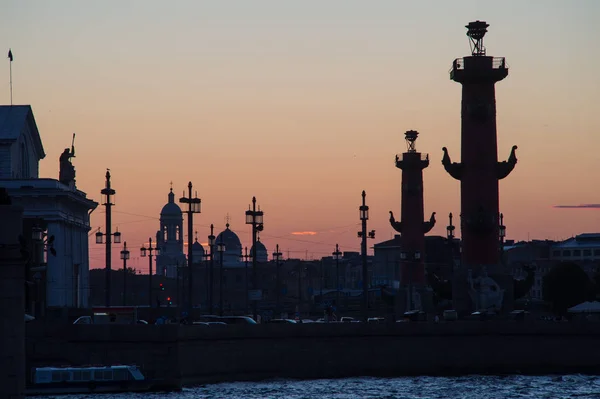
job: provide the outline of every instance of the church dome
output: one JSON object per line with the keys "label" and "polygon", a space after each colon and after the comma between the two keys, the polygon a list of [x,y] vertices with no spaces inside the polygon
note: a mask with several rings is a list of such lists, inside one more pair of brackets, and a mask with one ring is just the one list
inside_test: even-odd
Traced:
{"label": "church dome", "polygon": [[226,229],[217,235],[215,242],[216,246],[221,242],[225,244],[225,251],[228,253],[241,252],[242,245],[240,240],[236,233],[229,229],[229,224],[226,224]]}
{"label": "church dome", "polygon": [[199,243],[196,238],[196,240],[192,245],[192,249],[193,251],[197,251],[204,252],[204,248],[203,248],[202,244]]}
{"label": "church dome", "polygon": [[196,264],[201,263],[204,259],[205,251],[202,245],[198,242],[196,237],[195,241],[192,245],[192,249],[193,263]]}
{"label": "church dome", "polygon": [[182,217],[182,212],[180,206],[175,203],[174,198],[174,194],[171,187],[170,193],[168,195],[168,203],[164,205],[164,206],[161,211],[161,217],[168,216],[174,216],[180,218]]}
{"label": "church dome", "polygon": [[[260,240],[260,238],[259,237],[256,243],[256,253],[257,261],[260,262],[267,262],[268,260],[268,254],[267,250],[265,246]],[[252,248],[250,253],[253,253]]]}

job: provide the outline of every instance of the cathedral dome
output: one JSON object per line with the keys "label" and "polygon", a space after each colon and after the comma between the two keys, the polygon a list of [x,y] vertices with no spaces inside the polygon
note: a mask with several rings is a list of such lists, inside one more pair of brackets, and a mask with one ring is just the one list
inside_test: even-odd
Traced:
{"label": "cathedral dome", "polygon": [[229,224],[226,224],[226,229],[220,233],[218,235],[215,240],[215,244],[224,243],[225,245],[225,251],[228,253],[241,252],[242,245],[240,240],[236,233],[229,229]]}
{"label": "cathedral dome", "polygon": [[170,193],[168,195],[168,203],[164,205],[164,206],[161,211],[161,217],[168,216],[181,218],[182,216],[182,212],[180,207],[174,201],[174,194],[171,187]]}
{"label": "cathedral dome", "polygon": [[[268,254],[267,250],[265,246],[260,240],[258,237],[258,241],[256,243],[256,257],[258,262],[267,262],[268,260]],[[253,253],[252,248],[250,253]]]}
{"label": "cathedral dome", "polygon": [[196,240],[192,245],[192,250],[194,251],[198,251],[204,253],[204,249],[202,245]]}
{"label": "cathedral dome", "polygon": [[202,245],[198,242],[196,237],[195,241],[192,245],[192,254],[193,258],[192,262],[195,264],[201,263],[204,259],[205,251]]}

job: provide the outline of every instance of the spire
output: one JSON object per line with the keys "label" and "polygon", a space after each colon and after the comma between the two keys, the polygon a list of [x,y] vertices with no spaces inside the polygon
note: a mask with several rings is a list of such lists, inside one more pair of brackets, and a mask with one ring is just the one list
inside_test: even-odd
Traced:
{"label": "spire", "polygon": [[172,182],[171,185],[170,191],[168,195],[168,202],[170,203],[174,203],[174,195],[172,186]]}

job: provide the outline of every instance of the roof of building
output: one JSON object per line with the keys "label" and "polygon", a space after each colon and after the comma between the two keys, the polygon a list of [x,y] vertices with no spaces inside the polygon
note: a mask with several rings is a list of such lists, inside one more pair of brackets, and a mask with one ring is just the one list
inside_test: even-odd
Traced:
{"label": "roof of building", "polygon": [[225,230],[218,234],[215,240],[215,245],[221,243],[225,244],[225,249],[226,253],[231,253],[241,251],[242,246],[239,238],[236,233],[235,233],[228,227],[230,226],[227,222]]}
{"label": "roof of building", "polygon": [[168,203],[162,208],[161,213],[161,217],[166,216],[174,216],[180,218],[182,217],[182,213],[181,209],[178,204],[177,205],[174,201],[174,194],[171,187],[171,189],[168,195]]}
{"label": "roof of building", "polygon": [[553,248],[561,249],[594,248],[600,248],[600,233],[584,233],[571,238],[564,241],[553,246]]}
{"label": "roof of building", "polygon": [[204,253],[204,247],[196,239],[194,243],[192,245],[192,250],[196,252],[200,252]]}
{"label": "roof of building", "polygon": [[[260,237],[256,243],[256,249],[257,253],[260,252],[267,252],[267,248],[265,246],[260,240]],[[252,250],[251,248],[251,252],[252,254]]]}
{"label": "roof of building", "polygon": [[45,155],[41,139],[34,117],[32,110],[30,105],[0,105],[0,141],[10,141],[17,140],[21,134],[24,126],[27,125],[31,133],[31,137],[37,153],[40,159],[44,159]]}

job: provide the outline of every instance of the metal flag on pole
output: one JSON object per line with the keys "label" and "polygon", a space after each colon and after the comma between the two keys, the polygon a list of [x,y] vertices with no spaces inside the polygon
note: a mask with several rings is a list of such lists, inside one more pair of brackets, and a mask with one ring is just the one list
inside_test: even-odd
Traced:
{"label": "metal flag on pole", "polygon": [[12,107],[13,102],[12,97],[12,68],[13,56],[12,51],[9,47],[8,58],[9,58],[10,82],[10,104]]}

